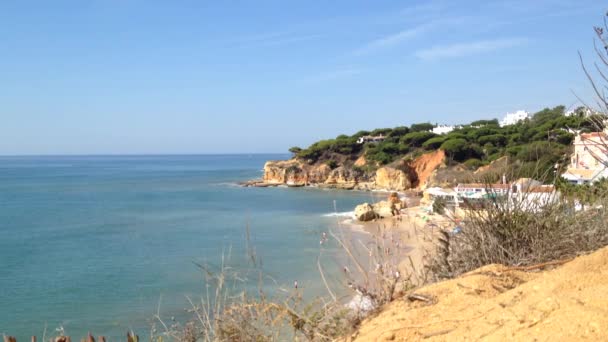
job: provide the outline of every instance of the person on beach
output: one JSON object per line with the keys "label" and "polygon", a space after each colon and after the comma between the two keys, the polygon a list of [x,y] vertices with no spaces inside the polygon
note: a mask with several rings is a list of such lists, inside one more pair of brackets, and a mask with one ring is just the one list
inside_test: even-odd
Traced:
{"label": "person on beach", "polygon": [[298,289],[298,282],[296,279],[294,282],[294,288],[297,289]]}
{"label": "person on beach", "polygon": [[326,232],[322,232],[322,236],[320,242],[321,245],[326,242],[328,241],[327,234]]}

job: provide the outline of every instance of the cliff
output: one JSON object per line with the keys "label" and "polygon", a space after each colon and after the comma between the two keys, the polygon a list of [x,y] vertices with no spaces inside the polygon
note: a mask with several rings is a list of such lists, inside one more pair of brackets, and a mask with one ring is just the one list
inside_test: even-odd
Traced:
{"label": "cliff", "polygon": [[367,164],[364,157],[360,157],[353,163],[343,163],[332,168],[328,163],[322,162],[310,164],[298,158],[282,161],[268,161],[264,166],[264,172],[262,180],[249,182],[244,185],[253,186],[274,186],[279,185],[296,186],[314,186],[345,189],[353,189],[370,190],[374,189],[383,190],[402,191],[410,189],[421,188],[427,186],[431,176],[435,170],[444,164],[445,156],[443,151],[439,150],[424,154],[413,160],[400,160],[385,166],[374,168]]}
{"label": "cliff", "polygon": [[414,291],[430,301],[411,301],[405,298],[395,300],[382,308],[378,314],[363,321],[356,334],[347,339],[357,341],[462,341],[466,340],[477,341],[547,341],[555,339],[566,341],[582,340],[599,341],[608,340],[608,295],[608,246],[592,254],[579,257],[556,269],[540,272],[523,268],[509,268],[498,265],[489,265],[455,279],[433,284]]}

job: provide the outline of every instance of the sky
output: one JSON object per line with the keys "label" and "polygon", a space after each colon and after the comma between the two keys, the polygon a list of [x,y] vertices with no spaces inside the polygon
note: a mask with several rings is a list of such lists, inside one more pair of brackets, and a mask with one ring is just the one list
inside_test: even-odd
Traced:
{"label": "sky", "polygon": [[0,155],[95,154],[251,153],[284,152],[291,146],[305,147],[318,140],[383,127],[392,127],[421,122],[456,124],[478,119],[501,118],[508,112],[523,109],[532,112],[555,105],[576,106],[577,96],[590,100],[592,93],[578,59],[579,50],[587,62],[593,62],[594,25],[601,24],[608,5],[597,0],[375,1],[338,0],[326,1],[201,1],[108,0],[50,1],[0,1]]}

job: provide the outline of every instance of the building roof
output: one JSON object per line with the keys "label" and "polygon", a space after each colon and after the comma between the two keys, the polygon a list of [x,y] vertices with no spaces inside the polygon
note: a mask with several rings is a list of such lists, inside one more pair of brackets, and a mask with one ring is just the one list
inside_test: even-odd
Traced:
{"label": "building roof", "polygon": [[500,184],[502,183],[495,184],[475,183],[459,183],[457,187],[460,188],[472,188],[493,189],[509,189],[511,185],[507,184]]}
{"label": "building roof", "polygon": [[538,186],[532,186],[527,189],[524,190],[524,192],[531,193],[550,193],[554,192],[555,188],[553,185],[542,185]]}
{"label": "building roof", "polygon": [[424,193],[426,193],[435,196],[451,196],[455,194],[455,191],[452,189],[446,189],[438,187],[433,187],[425,190]]}
{"label": "building roof", "polygon": [[598,171],[599,170],[591,169],[578,169],[570,168],[561,176],[567,179],[578,179],[589,180],[593,178]]}
{"label": "building roof", "polygon": [[584,140],[588,139],[592,139],[596,140],[593,138],[607,139],[608,137],[605,132],[592,132],[588,133],[582,133],[581,135],[581,139]]}

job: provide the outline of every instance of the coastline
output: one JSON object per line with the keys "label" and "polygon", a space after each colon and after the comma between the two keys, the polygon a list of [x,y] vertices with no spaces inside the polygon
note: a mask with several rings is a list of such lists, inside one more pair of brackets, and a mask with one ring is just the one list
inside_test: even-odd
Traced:
{"label": "coastline", "polygon": [[437,240],[441,230],[449,228],[452,224],[446,217],[428,213],[430,208],[418,204],[401,210],[399,215],[366,222],[358,221],[354,216],[354,212],[343,212],[332,215],[336,220],[338,229],[332,233],[339,233],[333,237],[340,240],[339,244],[345,243],[336,261],[341,272],[339,284],[346,281],[350,290],[343,292],[345,300],[344,305],[356,313],[366,314],[398,297],[410,288],[420,286],[428,281],[425,265],[428,258],[434,254]]}
{"label": "coastline", "polygon": [[424,280],[424,264],[425,260],[433,251],[435,247],[435,242],[441,229],[448,228],[451,223],[443,216],[429,213],[424,206],[419,205],[403,209],[398,216],[378,219],[370,222],[357,222],[362,225],[364,230],[371,234],[383,244],[399,249],[398,251],[394,252],[400,274],[408,278],[416,284]]}

